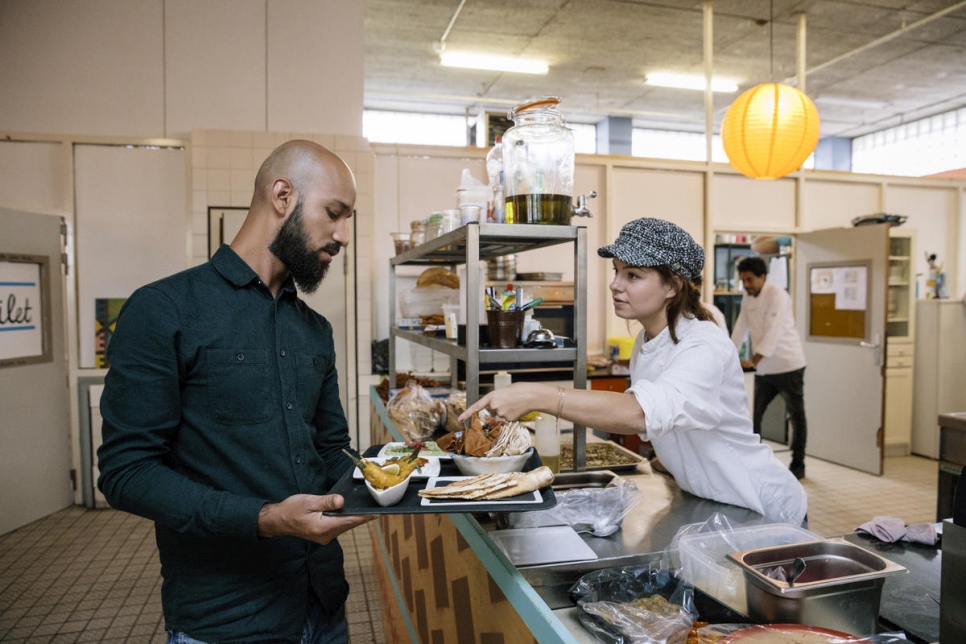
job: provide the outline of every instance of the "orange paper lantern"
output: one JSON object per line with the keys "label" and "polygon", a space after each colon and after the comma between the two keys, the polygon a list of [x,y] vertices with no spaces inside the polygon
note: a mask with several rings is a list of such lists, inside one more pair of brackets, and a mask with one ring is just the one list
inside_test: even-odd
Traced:
{"label": "orange paper lantern", "polygon": [[757,179],[777,179],[797,170],[814,150],[819,139],[820,121],[817,109],[809,97],[796,88],[781,83],[765,83],[752,88],[741,94],[728,109],[722,122],[721,133],[724,149],[732,166],[746,176]]}

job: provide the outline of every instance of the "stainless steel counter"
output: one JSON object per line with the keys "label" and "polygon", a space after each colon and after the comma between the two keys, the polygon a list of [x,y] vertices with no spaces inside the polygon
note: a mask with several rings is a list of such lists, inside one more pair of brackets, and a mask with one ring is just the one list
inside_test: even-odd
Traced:
{"label": "stainless steel counter", "polygon": [[618,473],[636,483],[644,498],[624,519],[621,528],[611,536],[600,538],[585,534],[579,535],[600,558],[590,562],[552,564],[518,568],[521,574],[550,608],[554,609],[572,605],[567,594],[570,587],[583,574],[604,568],[634,565],[659,558],[682,525],[704,522],[716,512],[721,513],[735,526],[746,526],[773,523],[760,515],[747,509],[698,498],[681,490],[670,476],[652,473],[648,465],[642,463],[634,473],[622,472]]}

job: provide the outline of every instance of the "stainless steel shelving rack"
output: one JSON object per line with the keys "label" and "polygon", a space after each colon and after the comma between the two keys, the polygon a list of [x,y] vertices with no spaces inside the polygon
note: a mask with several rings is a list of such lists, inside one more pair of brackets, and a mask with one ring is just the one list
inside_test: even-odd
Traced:
{"label": "stainless steel shelving rack", "polygon": [[[586,312],[587,232],[584,226],[470,223],[391,258],[389,279],[390,313],[389,372],[390,382],[396,382],[395,339],[399,338],[413,342],[450,356],[452,385],[457,385],[458,360],[465,362],[467,403],[471,404],[479,398],[479,379],[480,365],[512,362],[527,364],[555,361],[574,361],[574,388],[586,389],[587,356],[586,343],[587,316]],[[573,244],[574,276],[575,347],[548,349],[492,349],[480,346],[479,328],[477,324],[466,324],[466,342],[462,346],[458,341],[423,335],[420,331],[398,329],[396,322],[396,267],[402,265],[443,266],[453,269],[460,264],[467,264],[465,283],[467,321],[477,321],[480,316],[480,294],[483,288],[477,268],[481,260],[567,243]],[[586,434],[584,425],[574,425],[573,437],[574,470],[584,470],[586,461]]]}

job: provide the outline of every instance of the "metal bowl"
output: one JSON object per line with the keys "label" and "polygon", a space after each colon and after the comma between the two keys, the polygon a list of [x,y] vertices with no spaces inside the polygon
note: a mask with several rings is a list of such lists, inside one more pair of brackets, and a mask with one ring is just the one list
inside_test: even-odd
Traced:
{"label": "metal bowl", "polygon": [[549,329],[541,328],[531,331],[523,345],[524,347],[531,348],[553,348],[556,346],[554,340],[554,334]]}

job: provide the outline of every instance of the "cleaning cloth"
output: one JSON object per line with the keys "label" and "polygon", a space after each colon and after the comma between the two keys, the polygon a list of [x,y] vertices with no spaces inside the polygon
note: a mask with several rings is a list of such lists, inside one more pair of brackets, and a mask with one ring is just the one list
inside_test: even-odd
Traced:
{"label": "cleaning cloth", "polygon": [[908,526],[899,518],[886,516],[878,516],[863,524],[854,530],[855,533],[863,533],[868,534],[881,541],[892,543],[900,540],[929,545],[935,545],[938,540],[938,536],[933,525],[926,523],[912,524]]}

